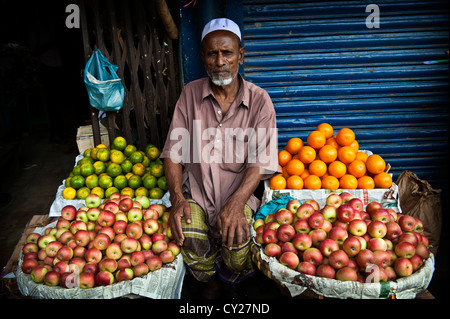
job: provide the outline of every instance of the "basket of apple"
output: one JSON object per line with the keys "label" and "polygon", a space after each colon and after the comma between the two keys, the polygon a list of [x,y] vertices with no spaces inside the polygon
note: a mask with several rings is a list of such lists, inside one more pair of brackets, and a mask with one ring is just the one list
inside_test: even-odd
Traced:
{"label": "basket of apple", "polygon": [[168,221],[170,212],[164,204],[152,204],[146,196],[139,196],[134,199],[128,196],[115,193],[103,201],[95,194],[89,195],[85,201],[86,205],[77,209],[71,204],[62,208],[60,217],[42,229],[37,229],[27,237],[21,253],[17,275],[18,286],[23,295],[41,298],[114,298],[130,294],[134,294],[154,298],[176,298],[180,293],[184,268],[179,246],[172,239]]}
{"label": "basket of apple", "polygon": [[434,256],[429,250],[428,238],[424,235],[424,225],[421,220],[382,206],[379,202],[374,201],[364,205],[362,199],[344,194],[330,194],[321,208],[316,200],[307,200],[302,203],[296,199],[290,199],[285,206],[267,214],[264,218],[255,220],[253,226],[254,244],[252,248],[253,259],[260,270],[288,291],[293,298],[304,293],[321,297],[340,298],[414,298],[416,294],[426,289],[432,278],[434,270]]}

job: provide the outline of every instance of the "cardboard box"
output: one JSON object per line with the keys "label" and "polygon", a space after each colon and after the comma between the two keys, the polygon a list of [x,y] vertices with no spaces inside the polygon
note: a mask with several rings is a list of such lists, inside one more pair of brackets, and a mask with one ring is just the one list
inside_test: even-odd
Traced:
{"label": "cardboard box", "polygon": [[[76,139],[79,152],[83,153],[86,149],[95,147],[94,142],[92,127],[92,125],[89,125],[85,126],[78,127]],[[109,137],[107,129],[104,125],[100,124],[101,143],[104,144],[109,147]]]}

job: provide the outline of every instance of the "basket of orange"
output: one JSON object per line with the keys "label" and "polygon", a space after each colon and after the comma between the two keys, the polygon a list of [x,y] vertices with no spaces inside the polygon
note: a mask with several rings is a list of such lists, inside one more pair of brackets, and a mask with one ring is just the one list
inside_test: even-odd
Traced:
{"label": "basket of orange", "polygon": [[336,131],[330,123],[322,123],[309,133],[305,142],[300,137],[294,137],[288,140],[284,148],[278,152],[279,165],[282,173],[276,175],[266,182],[263,204],[281,195],[287,194],[297,198],[309,198],[313,197],[324,198],[329,194],[333,192],[339,193],[348,192],[355,196],[367,198],[371,195],[379,201],[386,196],[396,197],[397,188],[389,171],[390,166],[381,156],[370,151],[361,149],[354,132],[351,128],[342,128]]}

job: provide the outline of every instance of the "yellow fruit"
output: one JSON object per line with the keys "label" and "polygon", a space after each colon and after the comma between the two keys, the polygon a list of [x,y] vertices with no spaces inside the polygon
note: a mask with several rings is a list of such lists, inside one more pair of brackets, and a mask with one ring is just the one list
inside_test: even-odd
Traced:
{"label": "yellow fruit", "polygon": [[86,179],[82,176],[80,175],[76,175],[72,177],[70,181],[70,186],[76,190],[77,190],[84,186],[85,180]]}
{"label": "yellow fruit", "polygon": [[120,191],[115,187],[114,186],[107,188],[105,191],[105,198],[109,198],[111,195],[111,194],[115,193],[119,193]]}
{"label": "yellow fruit", "polygon": [[112,150],[110,154],[110,158],[111,162],[116,164],[120,164],[125,161],[126,158],[123,152],[119,150]]}
{"label": "yellow fruit", "polygon": [[104,189],[108,189],[108,188],[113,186],[113,178],[111,176],[104,174],[106,175],[103,175],[99,176],[99,186]]}
{"label": "yellow fruit", "polygon": [[149,197],[152,199],[161,199],[163,197],[164,193],[164,191],[157,187],[151,189],[149,193]]}
{"label": "yellow fruit", "polygon": [[97,153],[97,157],[99,161],[105,162],[109,161],[110,157],[110,153],[111,153],[109,149],[105,148],[100,148]]}
{"label": "yellow fruit", "polygon": [[77,193],[75,189],[71,187],[67,187],[63,190],[62,194],[63,198],[67,200],[72,200],[76,198],[76,195]]}
{"label": "yellow fruit", "polygon": [[116,163],[110,163],[108,167],[107,168],[106,173],[110,176],[114,178],[121,174],[122,174],[122,169],[120,165]]}
{"label": "yellow fruit", "polygon": [[90,175],[94,174],[95,170],[93,164],[89,163],[83,163],[80,168],[80,172],[82,176],[86,177]]}
{"label": "yellow fruit", "polygon": [[123,175],[118,175],[118,176],[114,178],[114,186],[118,189],[120,190],[126,187],[127,187],[128,183],[127,178]]}
{"label": "yellow fruit", "polygon": [[127,146],[127,142],[125,138],[121,136],[117,136],[113,141],[113,148],[117,150],[123,151]]}
{"label": "yellow fruit", "polygon": [[105,192],[102,188],[97,186],[92,189],[91,190],[91,194],[95,194],[98,195],[102,200],[105,196]]}
{"label": "yellow fruit", "polygon": [[142,196],[140,195],[147,196],[148,198],[149,193],[148,189],[142,186],[138,188],[135,191],[135,197]]}
{"label": "yellow fruit", "polygon": [[88,187],[84,186],[77,190],[76,194],[76,198],[79,199],[85,199],[90,193],[90,189]]}
{"label": "yellow fruit", "polygon": [[129,144],[131,145],[127,145],[125,149],[123,151],[126,157],[128,157],[132,154],[137,151],[137,149],[135,145]]}
{"label": "yellow fruit", "polygon": [[138,188],[142,186],[142,178],[138,175],[132,175],[128,180],[128,186],[135,190]]}
{"label": "yellow fruit", "polygon": [[143,176],[144,175],[146,171],[146,167],[141,163],[137,163],[133,165],[132,169],[132,173],[139,176]]}
{"label": "yellow fruit", "polygon": [[133,189],[129,187],[126,187],[124,188],[120,191],[121,196],[122,195],[128,195],[132,198],[136,197],[135,196],[135,193]]}
{"label": "yellow fruit", "polygon": [[85,181],[85,185],[90,189],[92,189],[98,186],[99,184],[99,179],[97,175],[95,174],[93,174],[86,177]]}
{"label": "yellow fruit", "polygon": [[160,151],[156,146],[152,146],[147,149],[146,153],[145,153],[147,157],[148,157],[152,160],[153,160],[157,159],[160,155],[161,152]]}

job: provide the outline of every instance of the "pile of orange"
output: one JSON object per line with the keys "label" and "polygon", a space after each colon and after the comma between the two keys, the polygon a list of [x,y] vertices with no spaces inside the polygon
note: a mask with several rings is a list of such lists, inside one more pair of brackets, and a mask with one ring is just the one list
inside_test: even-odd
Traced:
{"label": "pile of orange", "polygon": [[359,144],[352,129],[344,128],[337,131],[335,136],[333,127],[327,123],[320,123],[308,136],[305,144],[301,138],[295,137],[290,139],[283,150],[278,152],[278,160],[282,173],[271,177],[269,184],[270,188],[275,190],[286,189],[362,189],[389,188],[392,184],[392,176],[385,172],[386,164],[383,158],[376,154],[369,155],[359,150]]}

